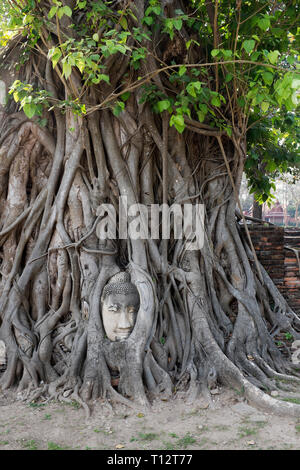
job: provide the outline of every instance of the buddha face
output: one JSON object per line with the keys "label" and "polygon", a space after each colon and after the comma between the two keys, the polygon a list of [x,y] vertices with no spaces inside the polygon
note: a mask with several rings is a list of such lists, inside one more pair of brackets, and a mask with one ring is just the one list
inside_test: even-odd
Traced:
{"label": "buddha face", "polygon": [[134,327],[139,306],[139,295],[137,290],[133,284],[129,283],[124,284],[124,289],[120,288],[120,283],[117,288],[112,287],[102,300],[102,316],[103,326],[107,337],[112,341],[119,341],[126,340],[131,333]]}

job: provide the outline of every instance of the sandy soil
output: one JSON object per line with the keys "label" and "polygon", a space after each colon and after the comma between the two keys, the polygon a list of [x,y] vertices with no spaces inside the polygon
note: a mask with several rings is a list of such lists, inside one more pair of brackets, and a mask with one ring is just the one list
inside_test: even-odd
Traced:
{"label": "sandy soil", "polygon": [[74,402],[70,403],[53,402],[25,403],[19,400],[11,393],[0,393],[0,450],[58,450],[62,449],[101,450],[123,449],[128,450],[197,450],[254,450],[300,450],[300,419],[285,418],[267,414],[250,406],[233,391],[221,389],[212,397],[213,401],[210,407],[203,400],[189,405],[182,399],[154,402],[151,410],[130,409],[120,404],[112,409],[99,401],[94,404],[91,417],[86,421],[84,410]]}

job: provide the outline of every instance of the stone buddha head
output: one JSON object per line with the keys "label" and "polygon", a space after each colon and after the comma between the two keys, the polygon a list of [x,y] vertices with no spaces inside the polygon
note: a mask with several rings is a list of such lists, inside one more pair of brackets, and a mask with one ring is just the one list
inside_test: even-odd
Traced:
{"label": "stone buddha head", "polygon": [[111,278],[104,288],[101,299],[102,315],[103,326],[107,337],[112,341],[122,341],[127,339],[131,333],[135,324],[140,302],[138,290],[135,285],[131,282],[130,275],[126,272],[119,272]]}

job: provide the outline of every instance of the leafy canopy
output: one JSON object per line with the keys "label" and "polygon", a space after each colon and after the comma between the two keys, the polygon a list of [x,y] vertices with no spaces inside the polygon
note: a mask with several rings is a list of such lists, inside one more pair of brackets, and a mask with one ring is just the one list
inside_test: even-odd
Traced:
{"label": "leafy canopy", "polygon": [[[299,135],[299,119],[297,112],[300,85],[299,60],[299,6],[298,2],[230,1],[209,2],[204,0],[186,0],[184,10],[164,8],[164,2],[157,0],[149,0],[142,15],[133,2],[94,1],[78,0],[72,10],[68,1],[18,0],[4,0],[0,8],[0,45],[7,46],[12,37],[20,36],[24,44],[21,65],[30,59],[33,51],[46,55],[68,91],[68,98],[54,99],[46,90],[37,90],[30,85],[15,81],[10,92],[29,118],[41,116],[43,106],[47,108],[58,107],[62,110],[70,108],[76,113],[83,115],[105,106],[111,106],[116,117],[122,112],[131,93],[139,87],[142,91],[140,101],[149,103],[155,113],[169,115],[169,125],[175,127],[179,133],[196,126],[226,133],[232,140],[247,135],[248,142],[246,170],[252,190],[261,202],[270,199],[273,183],[270,177],[281,171],[286,171],[299,163],[298,139]],[[132,73],[126,75],[115,85],[108,65],[110,57],[117,54],[128,57]],[[90,87],[96,87],[103,99],[97,106],[88,104],[86,97]],[[82,87],[77,93],[72,84],[73,73],[81,74]],[[145,65],[151,55],[157,67],[149,72]],[[167,86],[159,87],[155,76],[161,77]]]}

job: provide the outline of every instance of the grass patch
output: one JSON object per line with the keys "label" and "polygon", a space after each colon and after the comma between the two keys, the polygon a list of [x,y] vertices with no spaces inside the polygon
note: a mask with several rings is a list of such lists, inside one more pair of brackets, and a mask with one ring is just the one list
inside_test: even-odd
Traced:
{"label": "grass patch", "polygon": [[176,444],[178,449],[182,448],[183,449],[187,448],[187,446],[195,443],[196,441],[196,440],[193,436],[188,433],[185,436],[179,439],[178,440]]}
{"label": "grass patch", "polygon": [[300,398],[283,398],[282,401],[289,402],[291,403],[300,405]]}
{"label": "grass patch", "polygon": [[46,406],[46,404],[44,403],[40,403],[32,402],[27,405],[31,408],[40,408]]}
{"label": "grass patch", "polygon": [[300,433],[300,424],[297,424],[295,427],[297,433]]}
{"label": "grass patch", "polygon": [[79,410],[77,409],[81,408],[81,404],[74,400],[73,400],[69,402],[65,402],[66,405],[69,406],[74,407],[72,408]]}
{"label": "grass patch", "polygon": [[110,435],[114,433],[114,432],[115,431],[111,430],[108,431],[96,428],[93,431],[96,433],[103,433],[105,435]]}
{"label": "grass patch", "polygon": [[65,450],[68,448],[66,447],[62,447],[59,445],[53,442],[48,442],[48,450]]}
{"label": "grass patch", "polygon": [[35,440],[30,440],[25,443],[24,442],[24,447],[28,450],[37,450],[38,448],[37,444]]}
{"label": "grass patch", "polygon": [[[163,441],[164,447],[161,448],[161,450],[179,450],[186,449],[189,445],[194,444],[197,442],[195,438],[189,433],[180,438],[177,434],[173,433],[169,433],[169,436],[177,440],[175,442],[167,441]],[[206,439],[202,439],[201,445],[203,445],[206,443]]]}
{"label": "grass patch", "polygon": [[233,392],[234,391],[236,395],[240,396],[240,397],[244,395],[245,391],[244,386],[243,386],[239,389],[233,388]]}
{"label": "grass patch", "polygon": [[10,429],[8,429],[0,433],[1,434],[6,434],[10,433]]}
{"label": "grass patch", "polygon": [[255,435],[256,433],[257,435],[257,430],[256,428],[252,428],[244,426],[239,428],[239,437],[242,438]]}
{"label": "grass patch", "polygon": [[162,449],[163,450],[174,450],[176,449],[176,445],[174,443],[167,441],[165,441],[163,442],[164,446]]}

